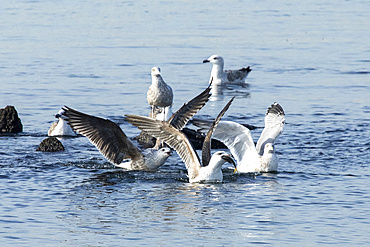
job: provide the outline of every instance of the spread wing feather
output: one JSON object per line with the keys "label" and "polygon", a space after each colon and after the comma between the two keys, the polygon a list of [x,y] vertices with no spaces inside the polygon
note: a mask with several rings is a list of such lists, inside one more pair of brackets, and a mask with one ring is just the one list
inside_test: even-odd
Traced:
{"label": "spread wing feather", "polygon": [[[255,162],[254,160],[258,159],[258,154],[256,149],[249,129],[238,123],[230,121],[220,121],[217,127],[212,136],[212,138],[216,139],[224,143],[228,148],[236,160],[238,165],[242,163],[251,163]],[[197,119],[192,121],[195,126],[200,127],[204,129],[211,125],[210,121]]]}
{"label": "spread wing feather", "polygon": [[285,114],[283,108],[279,104],[275,102],[275,103],[271,105],[268,109],[266,113],[265,120],[265,127],[261,134],[256,146],[258,154],[263,156],[264,146],[268,143],[274,143],[276,139],[282,132],[284,128],[285,122]]}
{"label": "spread wing feather", "polygon": [[137,160],[142,158],[142,154],[138,148],[132,143],[119,126],[110,120],[104,119],[86,114],[80,112],[66,106],[62,109],[65,111],[64,115],[68,118],[66,120],[72,128],[79,133],[87,137],[91,143],[95,145],[102,154],[111,162],[115,164],[120,164],[125,159],[129,158],[133,160]]}
{"label": "spread wing feather", "polygon": [[235,97],[233,97],[225,106],[221,111],[213,122],[207,133],[203,143],[202,150],[202,162],[203,166],[207,166],[209,164],[211,157],[211,139],[212,135],[217,127],[222,117],[226,112],[229,108],[231,104]]}
{"label": "spread wing feather", "polygon": [[178,111],[173,114],[169,120],[169,123],[177,129],[181,130],[186,125],[190,118],[194,116],[208,101],[211,95],[210,90],[211,92],[211,89],[209,85],[204,91],[194,98],[187,103],[184,104]]}
{"label": "spread wing feather", "polygon": [[141,130],[157,138],[162,140],[166,143],[171,147],[174,148],[185,164],[187,168],[189,177],[194,178],[199,174],[200,163],[197,155],[189,140],[181,131],[177,129],[169,123],[164,121],[161,121],[148,117],[133,115],[126,115],[126,120]]}

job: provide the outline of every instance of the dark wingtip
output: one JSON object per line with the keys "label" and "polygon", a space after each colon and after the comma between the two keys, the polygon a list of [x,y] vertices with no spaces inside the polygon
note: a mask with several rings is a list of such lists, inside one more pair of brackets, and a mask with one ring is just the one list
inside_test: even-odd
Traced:
{"label": "dark wingtip", "polygon": [[285,115],[284,111],[280,104],[279,104],[276,102],[274,102],[267,110],[266,115],[270,113],[276,114],[279,115]]}
{"label": "dark wingtip", "polygon": [[248,67],[240,69],[240,71],[245,71],[249,72],[253,70],[249,67],[251,66],[248,66]]}
{"label": "dark wingtip", "polygon": [[213,82],[213,77],[212,77],[210,82],[208,88],[210,88]]}

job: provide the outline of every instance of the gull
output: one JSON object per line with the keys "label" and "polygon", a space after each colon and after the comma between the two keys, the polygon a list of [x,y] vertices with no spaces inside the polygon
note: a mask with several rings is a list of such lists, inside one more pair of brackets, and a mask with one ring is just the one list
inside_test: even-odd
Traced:
{"label": "gull", "polygon": [[[274,143],[277,137],[282,133],[285,123],[285,114],[283,109],[279,104],[274,103],[267,110],[265,118],[265,126],[258,141],[256,147],[254,143],[249,129],[240,124],[230,121],[221,121],[213,134],[213,138],[223,142],[228,148],[237,162],[237,171],[240,173],[267,172],[277,171],[278,165],[278,158],[275,153]],[[201,131],[203,131],[211,125],[211,121],[197,119],[192,121],[194,125],[202,128]]]}
{"label": "gull", "polygon": [[158,120],[166,121],[171,115],[173,100],[173,93],[171,87],[165,83],[161,75],[159,67],[153,67],[151,70],[152,83],[147,92],[147,100],[149,104],[152,108],[151,115],[155,119],[155,110],[157,106],[163,108],[162,114],[159,115],[163,118]]}
{"label": "gull", "polygon": [[172,153],[171,149],[167,148],[162,148],[158,150],[154,149],[148,149],[142,150],[135,146],[117,124],[109,120],[89,115],[75,110],[69,107],[65,106],[63,115],[66,117],[69,124],[72,128],[88,138],[90,142],[96,146],[103,156],[116,166],[131,170],[146,170],[150,171],[155,170],[165,162]]}
{"label": "gull", "polygon": [[168,122],[162,121],[147,117],[132,115],[126,115],[126,120],[135,126],[153,136],[166,142],[170,147],[174,148],[185,164],[188,172],[189,181],[190,183],[209,182],[222,182],[223,178],[221,167],[225,162],[229,162],[235,165],[235,163],[230,154],[223,151],[217,151],[211,157],[211,137],[221,118],[225,113],[231,104],[234,98],[232,98],[215,119],[208,131],[203,144],[202,151],[202,166],[198,155],[188,139],[183,133]]}
{"label": "gull", "polygon": [[77,136],[77,135],[68,124],[63,115],[64,111],[62,108],[55,116],[55,118],[59,119],[55,122],[54,121],[48,131],[48,136]]}
{"label": "gull", "polygon": [[211,79],[213,76],[214,80],[214,85],[219,86],[217,85],[232,84],[244,84],[247,76],[251,70],[250,66],[237,70],[225,70],[224,72],[224,61],[222,57],[217,55],[213,55],[208,58],[209,59],[203,60],[203,63],[212,63],[213,65],[211,73]]}

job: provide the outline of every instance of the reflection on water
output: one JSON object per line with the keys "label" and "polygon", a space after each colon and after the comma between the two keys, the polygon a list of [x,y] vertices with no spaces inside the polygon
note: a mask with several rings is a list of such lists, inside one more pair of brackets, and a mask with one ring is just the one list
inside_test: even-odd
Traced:
{"label": "reflection on water", "polygon": [[[78,226],[70,230],[76,234],[84,232],[88,229],[89,233],[102,234],[112,234],[126,239],[139,240],[143,238],[149,238],[158,239],[157,232],[167,232],[171,234],[185,232],[191,237],[208,241],[212,239],[217,240],[220,236],[206,233],[210,230],[226,234],[228,238],[241,237],[240,244],[246,238],[254,237],[263,238],[267,235],[275,234],[274,226],[269,226],[269,231],[258,229],[256,222],[274,222],[280,206],[264,205],[255,201],[267,196],[281,198],[282,187],[277,184],[276,175],[263,176],[262,180],[256,181],[256,177],[246,175],[242,178],[246,183],[194,184],[180,182],[174,183],[144,183],[139,180],[134,181],[126,181],[127,177],[122,178],[116,185],[95,183],[93,179],[73,189],[66,199],[70,201],[67,215],[60,217],[67,225]],[[69,244],[77,244],[72,239]],[[158,229],[149,231],[154,227]],[[109,177],[109,172],[104,175]],[[122,192],[126,195],[123,199]],[[261,191],[261,187],[266,189]]]}
{"label": "reflection on water", "polygon": [[211,88],[211,92],[212,94],[210,98],[211,101],[224,101],[225,96],[227,97],[231,97],[235,96],[238,98],[247,98],[250,96],[249,85],[250,84],[245,84],[243,85],[212,85]]}

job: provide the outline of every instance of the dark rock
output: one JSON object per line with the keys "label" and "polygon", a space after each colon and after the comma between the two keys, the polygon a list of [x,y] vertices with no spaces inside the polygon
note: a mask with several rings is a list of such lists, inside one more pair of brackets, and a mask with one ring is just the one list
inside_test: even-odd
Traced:
{"label": "dark rock", "polygon": [[15,133],[22,132],[23,128],[21,121],[16,110],[14,106],[6,106],[5,109],[0,109],[0,133]]}
{"label": "dark rock", "polygon": [[[204,141],[205,135],[192,129],[186,128],[185,127],[182,131],[187,137],[192,144],[194,148],[198,150],[202,149],[202,146]],[[214,149],[227,149],[227,147],[221,142],[217,140],[213,139],[211,139],[211,148]]]}
{"label": "dark rock", "polygon": [[[182,131],[187,137],[192,144],[195,149],[202,149],[203,142],[205,137],[205,135],[198,132],[194,130],[188,128],[184,128]],[[155,146],[156,140],[155,138],[143,132],[141,132],[139,136],[135,137],[134,139],[138,141],[139,144],[146,148],[151,148]],[[224,144],[219,141],[212,139],[211,142],[211,147],[214,149],[225,149],[227,148]]]}
{"label": "dark rock", "polygon": [[156,143],[156,138],[153,137],[149,135],[142,131],[139,135],[134,138],[134,139],[138,141],[139,145],[140,144],[145,148],[153,148]]}
{"label": "dark rock", "polygon": [[40,143],[40,144],[36,151],[50,152],[63,151],[65,150],[64,147],[60,141],[55,137],[49,137],[45,139]]}

